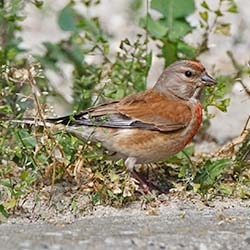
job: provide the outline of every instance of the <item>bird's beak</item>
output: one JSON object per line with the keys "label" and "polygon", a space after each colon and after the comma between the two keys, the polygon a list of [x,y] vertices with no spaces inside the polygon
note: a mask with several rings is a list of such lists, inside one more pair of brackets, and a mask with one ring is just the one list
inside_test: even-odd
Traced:
{"label": "bird's beak", "polygon": [[201,77],[201,79],[205,84],[207,86],[211,86],[216,84],[217,83],[215,79],[206,73]]}

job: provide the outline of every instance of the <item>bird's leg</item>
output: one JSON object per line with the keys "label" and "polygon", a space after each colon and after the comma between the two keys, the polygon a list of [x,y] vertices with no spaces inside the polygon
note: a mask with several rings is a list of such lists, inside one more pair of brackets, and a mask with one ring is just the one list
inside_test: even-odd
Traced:
{"label": "bird's leg", "polygon": [[135,170],[136,158],[132,157],[128,157],[125,162],[125,165],[133,177],[138,181],[140,185],[143,189],[144,191],[148,192],[148,188],[149,189],[144,176],[140,174]]}
{"label": "bird's leg", "polygon": [[149,179],[149,166],[152,167],[150,163],[148,164],[146,164],[146,178]]}
{"label": "bird's leg", "polygon": [[148,193],[148,192],[153,190],[157,190],[161,192],[163,192],[163,190],[162,190],[158,187],[148,180],[146,179],[144,175],[140,173],[135,170],[136,158],[132,157],[128,157],[125,162],[125,165],[135,179],[138,181],[142,188],[144,192]]}

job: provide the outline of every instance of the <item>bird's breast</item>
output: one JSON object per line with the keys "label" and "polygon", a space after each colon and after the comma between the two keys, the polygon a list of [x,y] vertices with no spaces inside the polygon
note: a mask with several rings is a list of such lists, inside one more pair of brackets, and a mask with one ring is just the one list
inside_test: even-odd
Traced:
{"label": "bird's breast", "polygon": [[185,144],[186,145],[191,142],[191,141],[193,138],[197,133],[201,125],[202,121],[202,107],[200,102],[197,102],[193,108],[193,114],[192,119],[190,123],[185,132],[186,135]]}
{"label": "bird's breast", "polygon": [[202,122],[202,107],[200,103],[199,102],[196,106],[195,110],[197,119],[197,123],[196,121],[198,128],[198,130]]}

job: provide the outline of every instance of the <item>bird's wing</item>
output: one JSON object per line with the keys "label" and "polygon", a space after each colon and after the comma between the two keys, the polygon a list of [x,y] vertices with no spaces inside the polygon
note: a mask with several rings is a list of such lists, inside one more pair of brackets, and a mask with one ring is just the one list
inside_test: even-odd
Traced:
{"label": "bird's wing", "polygon": [[149,124],[153,126],[159,130],[164,132],[168,132],[178,130],[187,127],[190,122],[192,118],[192,113],[190,107],[183,101],[173,99],[160,94],[153,90],[146,91],[146,92],[125,98],[120,102],[118,104],[118,109],[120,113],[138,121],[143,124]]}
{"label": "bird's wing", "polygon": [[67,125],[82,126],[80,125],[118,128],[141,128],[151,130],[156,130],[164,132],[170,132],[185,128],[189,123],[192,117],[191,109],[185,103],[168,98],[152,90],[149,90],[145,92],[132,95],[124,98],[120,101],[116,101],[100,105],[86,110],[76,115],[68,116],[52,119],[48,119],[49,122],[63,123],[63,124]]}

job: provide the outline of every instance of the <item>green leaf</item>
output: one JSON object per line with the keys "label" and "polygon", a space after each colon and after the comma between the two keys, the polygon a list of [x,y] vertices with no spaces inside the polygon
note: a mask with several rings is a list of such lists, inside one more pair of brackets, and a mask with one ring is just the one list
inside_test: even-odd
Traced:
{"label": "green leaf", "polygon": [[189,145],[184,148],[186,149],[183,149],[180,153],[184,154],[189,155],[189,156],[194,155],[195,151],[195,147],[194,144],[189,144]]}
{"label": "green leaf", "polygon": [[0,184],[11,189],[12,187],[11,180],[9,179],[0,179]]}
{"label": "green leaf", "polygon": [[7,56],[8,60],[11,60],[9,61],[13,60],[14,60],[14,59],[17,55],[19,51],[15,48],[12,48],[8,50]]}
{"label": "green leaf", "polygon": [[208,10],[210,10],[210,9],[206,1],[203,1],[201,5],[202,7]]}
{"label": "green leaf", "polygon": [[16,199],[13,198],[3,203],[4,207],[7,209],[11,209],[15,207],[16,205]]}
{"label": "green leaf", "polygon": [[185,58],[190,59],[194,59],[196,55],[196,49],[189,45],[184,42],[180,41],[182,42],[178,42],[177,48],[178,52],[179,52],[183,54]]}
{"label": "green leaf", "polygon": [[77,24],[76,13],[72,7],[70,6],[72,5],[68,5],[64,8],[63,8],[59,14],[58,19],[58,23],[61,29],[65,31],[76,31],[77,29]]}
{"label": "green leaf", "polygon": [[173,26],[172,27],[169,31],[169,39],[172,41],[176,41],[183,37],[192,30],[191,26],[184,20],[185,21],[181,21],[177,20],[173,22]]}
{"label": "green leaf", "polygon": [[111,182],[118,182],[120,178],[119,175],[118,175],[114,173],[110,173],[110,178]]}
{"label": "green leaf", "polygon": [[104,34],[101,33],[101,28],[100,30],[98,19],[82,17],[81,18],[79,21],[79,25],[78,23],[79,28],[83,29],[84,30],[89,32],[89,36],[91,34],[101,39],[105,39]]}
{"label": "green leaf", "polygon": [[238,13],[238,9],[236,4],[235,3],[231,3],[231,4],[227,11],[231,13]]}
{"label": "green leaf", "polygon": [[130,6],[131,10],[135,12],[139,10],[143,7],[143,0],[133,0],[132,2],[131,0]]}
{"label": "green leaf", "polygon": [[140,26],[141,26],[147,29],[151,35],[155,38],[159,39],[163,37],[167,34],[167,30],[166,26],[162,25],[160,21],[157,21],[153,20],[151,16],[149,15],[148,14],[147,18],[148,19],[144,18],[140,20]]}
{"label": "green leaf", "polygon": [[202,11],[204,12],[199,12],[199,14],[203,21],[207,22],[208,20],[208,12],[206,11]]}
{"label": "green leaf", "polygon": [[193,186],[193,189],[196,194],[199,190],[201,185],[199,183],[195,183]]}
{"label": "green leaf", "polygon": [[119,88],[115,94],[114,100],[115,99],[120,99],[124,97],[125,95],[125,90],[121,88]]}
{"label": "green leaf", "polygon": [[27,171],[22,171],[20,175],[20,179],[23,181],[25,181],[29,176],[29,172]]}
{"label": "green leaf", "polygon": [[31,135],[24,129],[20,129],[18,132],[18,137],[15,139],[18,140],[19,138],[23,141],[22,142],[26,148],[27,147],[34,148],[36,145],[36,139]]}
{"label": "green leaf", "polygon": [[80,46],[76,45],[72,45],[72,48],[71,49],[66,51],[67,53],[67,58],[68,60],[73,62],[75,65],[75,67],[78,71],[78,67],[80,68],[79,71],[82,71],[81,68],[84,61],[85,56]]}
{"label": "green leaf", "polygon": [[0,213],[6,218],[10,217],[9,216],[9,215],[5,208],[1,203],[0,205]]}
{"label": "green leaf", "polygon": [[37,8],[41,8],[43,6],[44,2],[39,0],[35,0],[35,2],[34,3]]}
{"label": "green leaf", "polygon": [[11,113],[12,110],[10,106],[5,105],[1,105],[3,106],[0,106],[0,111],[7,113]]}
{"label": "green leaf", "polygon": [[228,36],[230,35],[231,25],[230,23],[225,23],[221,24],[216,27],[214,32],[220,34],[227,36]]}
{"label": "green leaf", "polygon": [[220,9],[217,10],[213,12],[219,17],[223,16],[223,15]]}
{"label": "green leaf", "polygon": [[229,159],[220,159],[212,162],[213,161],[208,160],[205,164],[200,170],[197,174],[194,180],[195,185],[196,184],[200,184],[200,190],[205,193],[210,189],[208,188],[212,188],[219,178],[225,169],[229,167],[231,163],[231,160]]}
{"label": "green leaf", "polygon": [[232,195],[235,189],[235,185],[233,185],[230,183],[231,184],[226,183],[222,183],[224,184],[221,184],[219,188],[221,194],[229,196]]}
{"label": "green leaf", "polygon": [[163,45],[162,50],[162,56],[164,57],[165,61],[165,67],[166,67],[178,59],[177,56],[177,47],[176,43],[167,42]]}
{"label": "green leaf", "polygon": [[163,16],[169,20],[185,17],[189,15],[194,12],[195,8],[194,1],[192,0],[184,0],[186,1],[180,0],[152,0],[151,4],[151,8],[156,10],[160,12]]}
{"label": "green leaf", "polygon": [[231,100],[230,98],[227,98],[223,100],[219,102],[220,103],[215,106],[223,112],[226,112]]}

